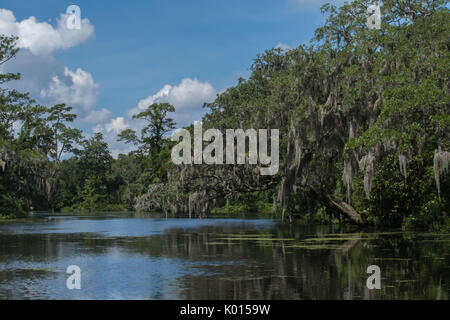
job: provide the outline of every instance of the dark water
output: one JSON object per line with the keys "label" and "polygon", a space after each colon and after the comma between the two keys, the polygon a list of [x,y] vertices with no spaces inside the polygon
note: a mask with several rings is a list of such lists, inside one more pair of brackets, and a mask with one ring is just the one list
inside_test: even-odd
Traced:
{"label": "dark water", "polygon": [[[34,222],[0,224],[0,299],[448,299],[450,288],[450,234],[388,232],[374,233],[345,232],[331,227],[308,227],[284,224],[273,220],[241,219],[207,219],[203,220],[135,218],[118,216],[92,217],[47,217]],[[68,265],[78,265],[81,269],[81,290],[69,290],[66,286]],[[366,285],[367,276],[366,270],[369,265],[378,265],[381,270],[381,289],[369,290]]]}

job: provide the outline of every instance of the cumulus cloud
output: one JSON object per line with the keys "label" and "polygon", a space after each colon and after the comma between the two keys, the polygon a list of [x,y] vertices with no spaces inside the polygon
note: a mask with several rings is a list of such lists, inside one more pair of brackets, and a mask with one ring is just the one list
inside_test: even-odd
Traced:
{"label": "cumulus cloud", "polygon": [[182,80],[179,85],[172,86],[167,84],[156,93],[146,98],[139,101],[137,107],[131,110],[131,113],[138,112],[146,109],[150,105],[157,102],[167,102],[172,104],[178,109],[186,109],[198,107],[200,104],[200,108],[204,102],[214,99],[216,91],[212,85],[208,82],[201,82],[197,79],[186,78]]}
{"label": "cumulus cloud", "polygon": [[122,131],[130,127],[130,126],[126,121],[124,117],[118,117],[110,120],[107,124],[99,124],[93,128],[93,132],[95,133],[99,132],[103,134],[104,140],[108,143],[109,149],[113,157],[117,158],[119,154],[126,154],[136,148],[134,145],[126,144],[122,142],[117,141],[117,135]]}
{"label": "cumulus cloud", "polygon": [[65,50],[83,43],[94,36],[94,28],[87,18],[82,18],[80,29],[68,29],[66,25],[69,15],[62,13],[57,21],[57,25],[53,26],[46,22],[40,22],[32,16],[21,21],[17,21],[12,11],[5,9],[0,9],[0,33],[2,34],[18,36],[17,46],[21,49],[16,57],[7,64],[3,65],[3,72],[21,72],[21,80],[8,84],[10,88],[14,88],[23,92],[30,92],[31,96],[41,103],[49,105],[59,103],[64,103],[73,107],[75,112],[78,116],[78,121],[94,123],[99,122],[103,123],[109,120],[112,112],[104,108],[99,110],[95,110],[99,93],[99,86],[94,80],[92,74],[80,68],[73,71],[55,59],[55,53],[60,50]]}
{"label": "cumulus cloud", "polygon": [[110,110],[96,108],[99,94],[99,87],[91,73],[81,68],[70,69],[55,58],[55,53],[60,50],[65,50],[83,43],[94,36],[94,28],[87,18],[82,19],[80,30],[69,30],[66,26],[68,15],[61,14],[55,27],[46,22],[40,22],[34,17],[30,17],[18,22],[12,11],[5,9],[0,9],[0,33],[19,36],[18,45],[21,50],[15,59],[2,66],[2,72],[18,72],[22,73],[22,79],[10,86],[24,92],[30,92],[31,96],[40,102],[49,105],[57,103],[65,103],[73,107],[78,116],[79,120],[88,123],[97,123],[92,132],[102,132],[106,141],[109,145],[113,156],[131,151],[134,147],[117,141],[117,134],[128,128],[132,128],[138,131],[143,127],[142,121],[132,120],[132,115],[141,112],[154,103],[168,102],[176,107],[176,113],[172,115],[178,127],[186,126],[201,118],[205,112],[203,103],[214,101],[217,91],[208,81],[202,82],[195,78],[187,78],[175,85],[166,84],[158,91],[139,101],[135,107],[127,112],[125,116],[113,118]]}
{"label": "cumulus cloud", "polygon": [[174,118],[179,127],[191,124],[195,120],[200,119],[204,112],[203,105],[206,102],[211,102],[215,99],[217,91],[209,82],[202,82],[197,79],[186,78],[182,80],[180,84],[174,86],[167,84],[162,87],[158,92],[147,97],[139,101],[136,107],[127,112],[129,117],[144,110],[151,104],[156,103],[168,102],[174,106],[176,110]]}
{"label": "cumulus cloud", "polygon": [[129,152],[135,148],[134,146],[125,144],[117,141],[117,135],[124,130],[130,128],[136,130],[139,134],[145,123],[140,120],[132,119],[132,116],[144,110],[151,104],[156,103],[168,102],[174,106],[176,110],[175,114],[170,115],[177,123],[177,127],[182,127],[190,124],[197,120],[201,119],[205,111],[203,108],[203,103],[215,100],[217,90],[208,82],[202,82],[197,79],[185,78],[177,85],[172,85],[166,84],[157,92],[139,101],[136,107],[128,111],[126,117],[117,117],[106,123],[98,124],[92,131],[103,133],[105,141],[110,145],[111,154],[115,157],[121,153],[125,153]]}
{"label": "cumulus cloud", "polygon": [[21,72],[21,80],[8,83],[7,85],[13,85],[14,88],[22,92],[30,92],[34,98],[38,98],[42,89],[48,87],[52,79],[56,75],[63,75],[65,66],[60,62],[56,60],[53,56],[37,56],[33,54],[27,49],[21,49],[18,53],[15,59],[13,59],[2,65],[3,67],[2,72]]}
{"label": "cumulus cloud", "polygon": [[48,88],[40,90],[40,96],[44,98],[50,98],[57,103],[64,103],[75,106],[81,109],[81,111],[88,111],[96,105],[97,101],[99,85],[95,83],[91,74],[79,68],[75,71],[71,71],[66,66],[62,76],[54,76]]}
{"label": "cumulus cloud", "polygon": [[57,19],[57,26],[54,27],[46,22],[39,22],[32,16],[19,22],[16,19],[12,11],[5,9],[0,9],[0,27],[1,33],[8,35],[15,35],[19,37],[18,44],[18,48],[28,49],[35,55],[49,55],[61,49],[67,49],[78,45],[84,42],[93,36],[94,32],[94,28],[87,18],[81,19],[81,28],[72,30],[66,27],[66,22],[69,16],[66,14],[61,14],[59,19]]}
{"label": "cumulus cloud", "polygon": [[278,43],[275,47],[277,50],[278,48],[284,51],[287,51],[292,49],[292,47],[284,43],[280,43],[282,42]]}
{"label": "cumulus cloud", "polygon": [[99,110],[92,110],[87,114],[85,118],[81,119],[85,122],[94,123],[100,124],[98,123],[104,123],[108,121],[111,117],[112,113],[110,110],[103,108]]}
{"label": "cumulus cloud", "polygon": [[125,119],[122,117],[118,117],[114,119],[113,119],[108,123],[105,126],[106,131],[109,132],[115,132],[113,133],[118,134],[122,131],[128,128],[129,126],[126,122],[125,124]]}

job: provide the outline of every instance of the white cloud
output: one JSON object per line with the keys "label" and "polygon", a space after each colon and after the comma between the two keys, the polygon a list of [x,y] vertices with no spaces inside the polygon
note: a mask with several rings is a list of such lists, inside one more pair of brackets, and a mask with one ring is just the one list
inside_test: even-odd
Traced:
{"label": "white cloud", "polygon": [[95,123],[99,124],[107,122],[111,117],[112,113],[110,110],[103,108],[100,110],[93,110],[89,112],[83,120],[85,122]]}
{"label": "white cloud", "polygon": [[22,73],[22,79],[9,85],[23,92],[28,92],[41,103],[49,105],[57,103],[64,103],[74,107],[74,112],[78,114],[79,121],[98,124],[91,130],[95,132],[102,132],[114,156],[131,151],[134,147],[117,141],[117,134],[130,127],[138,131],[143,127],[142,121],[132,120],[132,115],[144,110],[150,105],[154,103],[168,102],[176,107],[176,113],[172,115],[178,127],[189,125],[195,120],[201,119],[205,111],[202,104],[215,100],[217,90],[208,82],[202,82],[197,79],[186,78],[176,85],[165,85],[157,92],[138,102],[135,108],[129,110],[126,116],[113,118],[111,111],[104,108],[100,109],[96,108],[99,94],[99,85],[95,82],[92,74],[80,68],[73,71],[55,59],[55,53],[81,44],[94,36],[94,28],[88,19],[82,19],[80,30],[70,30],[65,27],[67,15],[61,14],[55,27],[46,22],[40,22],[34,17],[30,17],[21,21],[17,21],[12,11],[0,8],[0,33],[19,36],[18,46],[22,49],[16,58],[1,66],[4,72],[18,72]]}
{"label": "white cloud", "polygon": [[15,58],[2,65],[3,67],[3,72],[21,72],[21,77],[20,81],[11,82],[6,85],[10,86],[14,86],[14,88],[22,92],[30,92],[33,98],[40,98],[40,92],[43,88],[47,88],[55,75],[59,75],[63,76],[65,66],[60,62],[56,60],[53,56],[38,56],[34,55],[27,49],[21,49],[18,53]]}
{"label": "white cloud", "polygon": [[0,33],[8,35],[14,35],[19,37],[17,44],[20,50],[16,58],[3,65],[3,72],[21,72],[21,80],[9,83],[9,88],[14,88],[22,92],[30,92],[31,96],[40,103],[48,105],[59,103],[64,103],[74,108],[74,112],[78,115],[78,121],[91,123],[98,122],[104,123],[110,118],[111,112],[104,108],[99,110],[95,110],[99,93],[99,86],[94,80],[92,74],[80,68],[73,71],[55,59],[55,52],[79,45],[93,37],[94,28],[87,18],[81,19],[81,29],[70,30],[66,26],[67,14],[61,14],[55,27],[46,22],[40,22],[33,16],[17,22],[12,10],[0,9]]}
{"label": "white cloud", "polygon": [[68,16],[67,14],[61,14],[59,19],[57,19],[57,24],[56,28],[46,22],[39,22],[32,16],[19,22],[16,19],[12,11],[5,9],[0,9],[0,27],[1,33],[8,35],[15,35],[19,37],[18,44],[18,48],[28,49],[35,55],[48,55],[62,49],[67,49],[78,45],[84,42],[93,36],[94,32],[94,28],[87,18],[81,19],[81,28],[77,29],[71,30],[66,27],[66,23]]}
{"label": "white cloud", "polygon": [[122,117],[118,117],[114,119],[113,119],[107,124],[105,126],[106,131],[109,132],[115,132],[113,133],[118,134],[122,131],[128,128],[129,126],[126,122],[125,124],[125,119]]}
{"label": "white cloud", "polygon": [[278,43],[275,47],[277,50],[278,48],[284,51],[287,51],[292,49],[292,47],[284,43],[280,43],[282,42]]}
{"label": "white cloud", "polygon": [[157,102],[167,102],[175,106],[176,109],[186,109],[195,108],[199,106],[202,107],[203,103],[215,99],[216,91],[212,85],[208,82],[201,82],[197,79],[186,78],[182,80],[180,84],[175,86],[166,85],[160,90],[157,93],[139,101],[137,107],[131,110],[132,113],[144,110],[150,105]]}
{"label": "white cloud", "polygon": [[87,112],[97,104],[98,91],[99,85],[95,83],[91,74],[79,68],[74,72],[65,67],[62,76],[54,76],[48,88],[41,90],[40,95],[43,98],[51,98],[56,103],[65,103],[78,109],[77,111],[82,111]]}
{"label": "white cloud", "polygon": [[197,79],[185,78],[177,85],[165,85],[157,92],[139,101],[136,107],[128,111],[126,117],[117,117],[104,124],[98,124],[93,130],[93,132],[99,132],[103,133],[104,138],[110,147],[110,151],[114,157],[121,153],[125,154],[136,148],[134,146],[117,141],[117,135],[122,131],[128,128],[134,129],[139,134],[145,123],[141,120],[132,119],[133,115],[144,110],[151,104],[156,103],[168,102],[176,108],[175,114],[171,115],[177,123],[177,127],[186,126],[201,118],[205,111],[203,107],[203,102],[210,102],[214,100],[216,96],[216,89],[208,82],[202,82]]}
{"label": "white cloud", "polygon": [[175,107],[176,111],[173,117],[177,123],[178,127],[191,124],[195,120],[201,118],[204,112],[203,105],[206,102],[211,102],[215,99],[217,91],[209,82],[202,82],[197,79],[186,78],[182,80],[180,84],[174,86],[166,84],[156,93],[144,99],[140,100],[135,108],[131,109],[128,113],[129,117],[146,109],[150,104],[157,103],[167,102],[171,104]]}
{"label": "white cloud", "polygon": [[3,34],[8,35],[12,35],[17,33],[16,19],[12,11],[4,9],[0,9],[0,29],[2,33]]}
{"label": "white cloud", "polygon": [[120,154],[126,154],[131,151],[135,149],[135,146],[130,144],[126,144],[122,142],[117,141],[117,135],[122,131],[130,127],[129,125],[123,117],[116,117],[118,118],[111,119],[109,123],[103,124],[99,124],[92,129],[94,133],[100,132],[103,134],[104,140],[108,143],[109,149],[113,157],[116,158]]}

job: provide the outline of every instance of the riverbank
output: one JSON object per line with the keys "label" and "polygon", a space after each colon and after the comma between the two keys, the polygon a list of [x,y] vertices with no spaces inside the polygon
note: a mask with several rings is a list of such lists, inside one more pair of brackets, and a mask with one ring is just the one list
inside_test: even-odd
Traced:
{"label": "riverbank", "polygon": [[37,219],[33,217],[29,217],[17,218],[18,217],[11,218],[0,216],[0,224],[13,223],[33,222],[37,220]]}
{"label": "riverbank", "polygon": [[[17,217],[13,215],[5,216],[0,216],[0,224],[9,223],[34,222],[46,217],[53,216],[98,216],[99,214],[114,215],[118,214],[138,218],[188,218],[188,216],[171,214],[167,215],[161,212],[150,212],[152,213],[117,210],[99,210],[95,211],[91,210],[81,210],[74,208],[63,208],[66,209],[56,212],[29,212],[27,217]],[[215,208],[204,218],[217,219],[227,218],[244,219],[281,220],[280,213],[274,213],[268,205],[263,207],[261,211],[250,211],[245,209],[244,205],[233,204]],[[368,224],[363,227],[357,227],[357,229],[363,231],[367,229],[384,230],[389,230],[396,229],[404,231],[430,232],[445,233],[450,232],[450,218],[446,216],[441,219],[440,223],[436,222],[428,225],[424,224],[412,219],[405,219],[401,226],[384,226],[373,224]],[[314,213],[305,213],[301,215],[293,215],[293,220],[291,221],[286,217],[285,221],[288,225],[293,223],[305,226],[352,226],[334,216],[331,216],[323,210],[319,210]],[[194,214],[193,219],[197,218]]]}

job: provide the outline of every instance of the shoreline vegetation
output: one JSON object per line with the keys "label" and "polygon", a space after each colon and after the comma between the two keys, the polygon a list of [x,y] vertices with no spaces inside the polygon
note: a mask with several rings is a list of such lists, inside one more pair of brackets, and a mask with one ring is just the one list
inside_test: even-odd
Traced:
{"label": "shoreline vegetation", "polygon": [[[298,227],[320,227],[339,228],[339,235],[343,237],[357,233],[362,236],[369,234],[386,234],[437,235],[448,236],[450,231],[449,225],[439,225],[425,229],[413,226],[389,227],[379,227],[371,225],[362,226],[358,226],[350,224],[342,224],[337,218],[330,220],[328,216],[323,216],[323,218],[318,218],[316,214],[307,214],[295,220],[293,224]],[[30,215],[26,217],[22,217],[0,216],[0,224],[32,223],[52,220],[57,217],[78,217],[93,218],[98,217],[103,218],[107,216],[124,218],[165,219],[190,219],[188,215],[183,216],[167,215],[162,212],[152,212],[112,211],[98,211],[94,212],[84,211],[67,211],[63,212],[39,212],[35,215]],[[235,211],[231,208],[221,208],[210,212],[212,213],[203,219],[249,219],[276,220],[281,222],[280,217],[268,212],[263,214],[259,212],[241,212]],[[318,238],[313,241],[316,242],[322,240]],[[202,218],[193,218],[197,220]]]}
{"label": "shoreline vegetation", "polygon": [[[136,218],[156,218],[167,219],[189,218],[188,214],[179,216],[162,212],[142,212],[132,211],[110,210],[88,211],[73,210],[70,208],[66,208],[58,212],[29,212],[27,216],[19,217],[15,217],[14,215],[0,216],[0,224],[11,223],[31,223],[40,221],[44,218],[53,217],[77,216],[88,217],[102,217],[102,215],[117,214],[125,217]],[[378,227],[373,225],[359,226],[343,223],[336,217],[331,217],[324,213],[321,216],[316,213],[309,213],[301,216],[294,220],[295,224],[305,226],[337,226],[351,228],[356,232],[366,233],[367,232],[385,232],[389,231],[396,232],[423,232],[427,231],[439,234],[447,234],[450,230],[450,223],[447,221],[446,223],[429,226],[426,228],[418,228],[414,223],[404,224],[400,227]],[[242,204],[231,206],[226,206],[219,208],[214,208],[206,218],[215,219],[262,219],[277,220],[281,221],[281,217],[272,211],[267,210],[263,212],[242,211]]]}
{"label": "shoreline vegetation", "polygon": [[[118,140],[134,145],[135,149],[114,159],[101,133],[96,133],[88,138],[73,123],[77,116],[65,103],[49,107],[37,104],[28,94],[9,89],[4,84],[21,80],[18,73],[0,73],[0,222],[26,218],[29,211],[71,212],[123,211],[136,212],[160,212],[164,215],[197,218],[240,215],[244,212],[256,212],[262,217],[272,217],[291,222],[352,225],[359,227],[396,228],[419,230],[450,230],[450,175],[448,171],[450,160],[450,16],[448,0],[385,0],[382,6],[383,19],[380,31],[366,26],[368,0],[356,0],[339,8],[327,3],[321,9],[326,19],[324,25],[317,29],[311,42],[291,50],[271,49],[256,56],[248,79],[240,78],[236,85],[217,95],[215,102],[204,104],[207,112],[202,121],[203,130],[214,129],[224,132],[228,129],[279,129],[280,160],[277,175],[261,176],[258,165],[247,164],[241,165],[173,164],[170,153],[175,144],[168,136],[177,127],[171,116],[176,109],[168,103],[156,103],[132,117],[146,125],[139,131],[127,129],[118,134]],[[17,37],[0,35],[0,64],[7,63],[18,54]],[[185,128],[192,136],[195,127],[191,125]]]}

